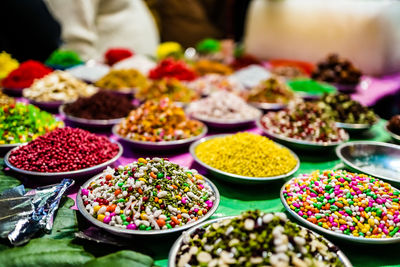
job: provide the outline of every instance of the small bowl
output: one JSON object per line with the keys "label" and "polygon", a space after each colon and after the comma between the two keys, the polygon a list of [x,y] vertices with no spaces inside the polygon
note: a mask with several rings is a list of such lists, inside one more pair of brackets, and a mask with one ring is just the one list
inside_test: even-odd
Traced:
{"label": "small bowl", "polygon": [[[213,215],[217,209],[219,205],[220,199],[220,195],[218,190],[216,186],[208,179],[203,176],[204,180],[208,183],[214,192],[216,200],[215,201],[212,208],[202,217],[196,221],[192,223],[187,224],[183,226],[170,229],[166,230],[151,230],[147,231],[143,230],[137,230],[123,229],[108,225],[99,221],[93,217],[86,211],[81,195],[79,190],[76,198],[77,206],[81,214],[90,222],[96,226],[104,230],[116,235],[125,237],[144,236],[163,236],[181,232],[199,224],[205,221]],[[83,184],[81,188],[86,188],[93,181],[103,174],[102,173],[93,177]]]}
{"label": "small bowl", "polygon": [[[182,246],[184,238],[191,235],[192,234],[197,230],[201,228],[204,228],[211,224],[219,222],[223,220],[236,218],[235,217],[237,216],[231,216],[227,217],[224,217],[211,220],[204,222],[203,223],[196,226],[183,233],[175,242],[171,248],[169,253],[168,260],[168,266],[171,267],[175,267],[176,265],[176,258],[180,248]],[[338,257],[345,267],[352,267],[352,265],[348,258],[345,255],[341,250],[338,250],[337,253]],[[311,233],[327,242],[331,247],[337,247],[333,244],[328,240],[316,233],[312,231],[311,232]],[[299,225],[300,228],[310,231],[302,226]]]}
{"label": "small bowl", "polygon": [[267,103],[253,102],[249,102],[247,103],[261,110],[266,111],[274,111],[284,109],[287,107],[287,104],[277,103]]}
{"label": "small bowl", "polygon": [[76,125],[79,126],[87,128],[93,127],[94,128],[107,128],[111,127],[116,124],[118,124],[123,121],[124,118],[120,118],[104,120],[97,120],[75,117],[64,112],[65,106],[66,105],[61,105],[59,108],[59,113],[65,117],[65,120],[71,122]]}
{"label": "small bowl", "polygon": [[15,96],[19,97],[22,96],[23,92],[23,90],[26,88],[4,88],[3,86],[2,91],[2,92],[6,94],[11,96]]}
{"label": "small bowl", "polygon": [[390,135],[393,141],[400,144],[400,135],[398,135],[394,133],[388,128],[389,122],[387,122],[385,126],[385,128],[386,132]]}
{"label": "small bowl", "polygon": [[349,137],[348,133],[345,140],[341,141],[326,143],[320,143],[308,141],[300,140],[293,138],[287,137],[277,134],[271,132],[263,126],[260,120],[256,121],[258,128],[259,128],[270,138],[277,141],[278,142],[293,148],[301,150],[315,151],[325,149],[332,149],[341,144],[348,141]]}
{"label": "small bowl", "polygon": [[336,126],[345,130],[349,133],[352,134],[356,134],[361,133],[370,129],[379,122],[379,118],[377,116],[376,121],[370,124],[352,123],[350,123],[336,122]]}
{"label": "small bowl", "polygon": [[371,141],[353,141],[341,145],[336,148],[336,154],[342,161],[346,167],[353,171],[360,172],[388,181],[400,183],[400,146],[398,145],[381,142]]}
{"label": "small bowl", "polygon": [[197,140],[202,138],[207,134],[208,130],[207,126],[206,125],[202,123],[203,130],[199,135],[185,139],[172,141],[148,142],[150,141],[137,141],[129,139],[130,138],[123,137],[117,133],[117,130],[118,124],[113,126],[112,129],[112,133],[124,142],[130,145],[135,148],[146,150],[153,150],[157,151],[162,150],[172,150],[181,148],[186,147],[191,143]]}
{"label": "small bowl", "polygon": [[29,171],[18,168],[11,164],[9,161],[10,154],[15,150],[20,147],[17,147],[8,152],[4,158],[4,163],[13,171],[19,174],[24,176],[35,177],[35,179],[40,179],[44,181],[53,182],[56,180],[61,180],[61,179],[74,177],[74,179],[79,178],[87,177],[98,173],[119,159],[123,152],[123,148],[121,144],[113,140],[109,140],[112,142],[117,144],[119,148],[119,153],[111,159],[98,165],[78,170],[65,172],[43,172]]}
{"label": "small bowl", "polygon": [[258,115],[254,118],[250,119],[232,120],[222,119],[212,119],[200,117],[195,114],[189,114],[192,118],[200,121],[206,124],[208,127],[218,129],[230,129],[239,128],[252,125],[257,120],[261,117],[262,113],[261,111],[257,111]]}
{"label": "small bowl", "polygon": [[[292,151],[288,149],[297,162],[296,166],[288,173],[276,176],[264,177],[252,177],[239,175],[230,173],[214,168],[203,162],[198,158],[195,152],[196,147],[200,144],[207,141],[215,138],[219,138],[231,135],[229,134],[222,134],[220,135],[216,135],[203,138],[197,141],[191,145],[189,149],[190,153],[195,161],[196,162],[203,167],[210,173],[217,178],[219,178],[222,180],[239,184],[243,184],[247,185],[256,184],[268,183],[274,181],[287,178],[294,174],[298,169],[300,165],[300,161],[297,155]],[[276,144],[282,147],[287,148],[279,144]]]}
{"label": "small bowl", "polygon": [[[363,244],[391,244],[400,242],[400,238],[370,238],[356,237],[351,235],[347,235],[343,233],[337,233],[331,230],[326,229],[321,226],[316,225],[308,221],[299,215],[294,211],[290,208],[285,199],[283,193],[287,184],[291,183],[289,180],[281,189],[280,193],[280,197],[281,201],[285,208],[295,219],[299,221],[308,228],[316,231],[322,234],[339,239],[356,243]],[[395,189],[398,191],[400,190]]]}

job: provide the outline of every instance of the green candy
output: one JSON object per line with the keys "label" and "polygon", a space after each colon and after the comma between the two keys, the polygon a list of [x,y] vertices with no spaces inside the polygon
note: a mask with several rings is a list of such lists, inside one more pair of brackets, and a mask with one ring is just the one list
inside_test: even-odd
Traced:
{"label": "green candy", "polygon": [[142,225],[139,226],[139,229],[142,230],[146,230],[146,226],[142,224]]}
{"label": "green candy", "polygon": [[160,172],[158,173],[157,174],[157,178],[159,179],[164,177],[164,174]]}
{"label": "green candy", "polygon": [[399,227],[395,227],[389,234],[390,236],[394,236],[399,230]]}

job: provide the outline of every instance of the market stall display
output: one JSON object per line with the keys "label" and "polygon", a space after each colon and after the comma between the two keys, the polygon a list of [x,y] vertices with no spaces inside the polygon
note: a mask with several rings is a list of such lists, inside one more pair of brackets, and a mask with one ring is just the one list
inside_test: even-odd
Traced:
{"label": "market stall display", "polygon": [[128,95],[132,95],[134,92],[140,88],[146,87],[148,84],[147,78],[137,70],[133,69],[112,69],[109,73],[104,76],[99,80],[95,82],[96,86],[102,89],[109,90],[116,93]]}
{"label": "market stall display", "polygon": [[96,135],[82,129],[66,127],[60,128],[39,137],[25,145],[12,149],[5,157],[5,164],[14,171],[24,175],[55,178],[66,177],[84,175],[95,173],[116,161],[122,153],[122,148],[120,144],[111,141],[105,137]]}
{"label": "market stall display", "polygon": [[109,168],[88,181],[80,190],[78,200],[78,207],[83,215],[98,226],[113,233],[127,235],[149,235],[168,234],[184,230],[202,222],[211,216],[218,207],[219,195],[217,188],[211,182],[196,171],[171,162],[167,159],[157,158],[139,158],[138,160],[127,165],[116,168]]}
{"label": "market stall display", "polygon": [[207,127],[202,123],[198,121],[189,119],[185,114],[183,109],[174,104],[167,97],[159,100],[147,101],[135,110],[133,110],[120,124],[113,126],[113,133],[126,142],[134,146],[147,149],[168,149],[186,146],[192,142],[203,137],[207,131]]}
{"label": "market stall display", "polygon": [[258,125],[264,132],[266,134],[277,141],[297,148],[308,149],[319,149],[331,147],[334,147],[348,140],[349,137],[345,130],[338,128],[332,118],[321,109],[317,104],[309,102],[294,102],[288,109],[276,112],[269,112],[260,119]]}
{"label": "market stall display", "polygon": [[192,117],[205,123],[210,127],[225,129],[250,125],[260,118],[261,112],[257,109],[249,105],[240,97],[232,93],[225,91],[217,91],[205,98],[193,102],[187,107],[186,112],[188,114]]}
{"label": "market stall display", "polygon": [[300,163],[296,154],[287,148],[275,143],[267,138],[253,133],[242,132],[231,135],[217,135],[204,138],[192,144],[190,148],[191,155],[197,163],[204,167],[216,177],[230,182],[247,184],[258,183],[264,183],[289,177],[298,169]]}
{"label": "market stall display", "polygon": [[52,70],[41,63],[37,61],[32,60],[28,60],[20,64],[19,67],[10,72],[7,77],[6,77],[1,81],[1,85],[3,88],[3,92],[8,94],[20,96],[25,88],[27,88],[31,86],[35,79],[39,79],[43,77],[52,72]]}
{"label": "market stall display", "polygon": [[354,132],[368,130],[374,124],[378,122],[378,118],[372,109],[362,105],[358,102],[354,100],[353,101],[349,95],[340,93],[338,94],[327,94],[322,97],[320,106],[321,105],[332,118],[337,122],[337,126],[346,130],[350,132]]}
{"label": "market stall display", "polygon": [[125,97],[116,95],[108,91],[100,91],[89,97],[81,97],[74,102],[60,106],[60,114],[64,115],[67,120],[75,124],[86,127],[90,126],[99,127],[103,126],[108,127],[121,122],[135,107],[129,99]]}
{"label": "market stall display", "polygon": [[175,266],[179,267],[190,266],[289,266],[352,266],[350,262],[338,248],[324,238],[307,229],[288,220],[284,213],[266,213],[257,210],[244,212],[238,216],[216,219],[202,224],[185,233],[176,242],[170,251],[169,266]]}
{"label": "market stall display", "polygon": [[64,103],[73,102],[81,96],[87,97],[92,95],[97,92],[97,88],[75,78],[67,72],[63,71],[54,71],[54,72],[42,78],[37,80],[28,88],[24,90],[23,95],[25,97],[33,104],[40,107],[52,109],[57,108]]}
{"label": "market stall display", "polygon": [[400,171],[398,167],[398,163],[400,160],[400,146],[383,142],[369,141],[353,141],[341,145],[336,148],[336,153],[339,159],[341,159],[344,164],[347,168],[356,172],[359,172],[374,176],[387,181],[398,183],[400,182]]}
{"label": "market stall display", "polygon": [[157,80],[150,83],[149,86],[143,87],[138,90],[135,95],[136,98],[142,101],[151,100],[158,100],[164,97],[168,97],[171,101],[179,103],[183,105],[188,103],[199,98],[199,95],[194,91],[190,89],[184,84],[177,79],[173,78],[162,78],[164,79]]}
{"label": "market stall display", "polygon": [[277,78],[272,77],[268,79],[263,81],[262,81],[256,86],[252,88],[246,97],[247,102],[263,110],[278,110],[286,107],[289,102],[295,99],[295,95],[285,83]]}
{"label": "market stall display", "polygon": [[281,191],[281,199],[285,207],[294,217],[313,229],[322,233],[349,241],[361,243],[378,244],[400,242],[400,235],[399,230],[400,224],[399,211],[399,191],[390,185],[374,177],[362,174],[353,173],[342,170],[333,171],[328,170],[322,172],[316,171],[310,174],[304,174],[292,179],[284,185]]}

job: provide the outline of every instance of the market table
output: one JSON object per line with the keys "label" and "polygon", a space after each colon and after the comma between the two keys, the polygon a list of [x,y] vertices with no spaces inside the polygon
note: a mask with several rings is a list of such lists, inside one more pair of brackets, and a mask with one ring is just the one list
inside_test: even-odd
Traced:
{"label": "market table", "polygon": [[[246,210],[255,209],[271,212],[284,211],[284,207],[281,203],[279,196],[279,192],[284,182],[282,181],[263,185],[251,186],[236,185],[218,180],[207,174],[219,189],[221,195],[221,199],[219,207],[216,212],[211,218],[215,218],[232,215],[237,215]],[[395,256],[395,252],[400,249],[400,244],[394,245],[359,245],[328,238],[335,244],[343,250],[354,266],[400,266],[400,258]],[[301,164],[297,174],[302,173],[307,173],[317,170],[331,169],[340,167],[341,163],[333,151],[324,151],[311,153],[306,153],[303,151],[295,151],[301,160]],[[125,165],[140,157],[153,156],[160,156],[167,157],[172,161],[185,166],[198,169],[202,174],[206,174],[203,168],[195,163],[189,153],[185,150],[174,153],[140,152],[138,152],[128,146],[124,145],[124,152],[122,156],[116,164]],[[142,239],[138,240],[133,239],[132,242],[137,247],[154,258],[158,266],[167,266],[168,262],[168,255],[169,249],[177,237],[175,236],[161,239],[150,237],[146,240]],[[351,140],[361,140],[390,141],[390,136],[384,130],[385,121],[382,120],[368,132]],[[246,131],[262,134],[260,129],[253,128]],[[75,200],[76,192],[68,195]],[[212,132],[209,134],[215,134],[219,132]],[[116,137],[111,135],[111,139]]]}

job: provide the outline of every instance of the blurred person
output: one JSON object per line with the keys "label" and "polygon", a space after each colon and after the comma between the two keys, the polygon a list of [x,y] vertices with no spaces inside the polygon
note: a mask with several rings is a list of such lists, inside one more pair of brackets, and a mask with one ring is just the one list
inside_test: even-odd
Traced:
{"label": "blurred person", "polygon": [[62,37],[63,43],[62,48],[73,50],[79,53],[84,60],[95,59],[100,60],[108,49],[114,47],[122,47],[130,49],[139,54],[154,55],[159,42],[158,32],[154,21],[149,10],[142,0],[114,0],[110,1],[104,0],[45,0],[50,11],[62,26]]}

